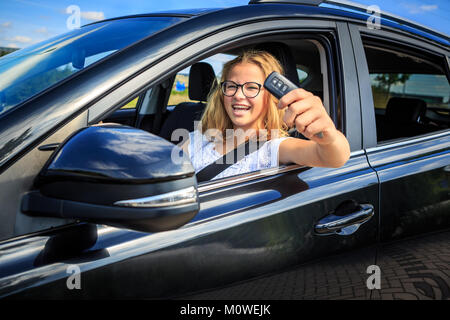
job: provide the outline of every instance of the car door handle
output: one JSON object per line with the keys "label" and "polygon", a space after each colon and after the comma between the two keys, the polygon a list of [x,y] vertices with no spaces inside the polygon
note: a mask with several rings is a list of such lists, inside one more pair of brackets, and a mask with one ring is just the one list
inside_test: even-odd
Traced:
{"label": "car door handle", "polygon": [[354,233],[358,229],[360,225],[366,222],[371,219],[374,214],[374,209],[373,205],[369,204],[360,204],[357,209],[358,210],[344,216],[339,216],[331,214],[323,218],[316,224],[315,229],[316,234],[321,235],[330,235],[334,234],[343,235],[349,235]]}

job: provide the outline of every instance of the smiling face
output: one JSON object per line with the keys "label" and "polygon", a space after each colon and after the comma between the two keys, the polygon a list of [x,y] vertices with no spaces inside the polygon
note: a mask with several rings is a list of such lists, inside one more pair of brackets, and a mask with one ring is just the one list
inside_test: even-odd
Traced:
{"label": "smiling face", "polygon": [[[266,92],[263,87],[257,96],[253,98],[248,98],[243,94],[241,86],[239,87],[235,95],[231,97],[224,95],[224,105],[227,113],[233,124],[234,129],[242,129],[245,131],[249,129],[253,129],[264,128],[264,118],[267,112],[266,99]],[[247,63],[243,62],[235,65],[230,71],[225,80],[232,81],[237,84],[241,85],[247,82],[255,82],[262,85],[265,79],[263,71],[256,65],[252,63]]]}

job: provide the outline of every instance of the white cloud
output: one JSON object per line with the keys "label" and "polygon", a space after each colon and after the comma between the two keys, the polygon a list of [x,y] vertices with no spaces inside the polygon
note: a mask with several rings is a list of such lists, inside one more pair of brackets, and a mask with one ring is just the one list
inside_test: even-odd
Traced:
{"label": "white cloud", "polygon": [[8,21],[3,23],[0,25],[2,28],[8,28],[12,26],[12,22]]}
{"label": "white cloud", "polygon": [[48,29],[46,27],[43,27],[36,29],[35,32],[43,34],[47,34],[48,33]]}
{"label": "white cloud", "polygon": [[102,12],[89,11],[83,12],[82,10],[81,15],[81,17],[87,20],[96,21],[100,20],[104,20],[105,18],[104,13]]}
{"label": "white cloud", "polygon": [[31,43],[33,40],[31,38],[24,36],[16,36],[12,38],[9,38],[6,40],[11,41],[22,43]]}
{"label": "white cloud", "polygon": [[5,46],[7,47],[12,48],[19,48],[19,46],[15,43],[9,43]]}
{"label": "white cloud", "polygon": [[74,17],[80,17],[87,20],[94,21],[104,20],[105,18],[104,12],[100,11],[81,11],[80,7],[75,5],[72,5],[63,10],[60,11],[61,13],[68,14]]}
{"label": "white cloud", "polygon": [[431,5],[420,5],[420,6],[413,4],[403,4],[406,8],[410,14],[419,14],[436,10],[438,9],[438,5],[433,4]]}
{"label": "white cloud", "polygon": [[437,10],[438,8],[438,6],[436,5],[421,5],[419,8],[424,11],[430,11]]}

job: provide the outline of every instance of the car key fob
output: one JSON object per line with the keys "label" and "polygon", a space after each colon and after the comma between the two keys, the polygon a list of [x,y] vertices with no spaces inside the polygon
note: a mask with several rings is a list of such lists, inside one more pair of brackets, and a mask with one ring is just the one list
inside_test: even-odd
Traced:
{"label": "car key fob", "polygon": [[[264,88],[265,88],[278,99],[279,99],[286,94],[291,91],[298,88],[297,86],[288,79],[282,75],[275,71],[267,77],[264,83]],[[324,133],[320,132],[315,135],[320,138],[322,138]]]}

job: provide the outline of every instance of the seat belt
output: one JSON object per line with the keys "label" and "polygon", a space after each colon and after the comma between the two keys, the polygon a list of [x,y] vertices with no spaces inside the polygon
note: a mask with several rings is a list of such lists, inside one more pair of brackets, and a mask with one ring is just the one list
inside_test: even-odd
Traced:
{"label": "seat belt", "polygon": [[[217,160],[196,173],[197,181],[198,183],[210,180],[225,170],[232,165],[236,163],[241,160],[250,153],[250,149],[249,144],[250,140],[247,140],[243,146],[245,149],[243,155],[242,152],[238,155],[238,150],[243,147],[240,145],[236,148],[230,151],[221,158],[217,159]],[[266,143],[266,140],[257,142],[257,148],[253,152],[257,151],[260,148]],[[226,159],[230,159],[231,155],[233,156],[233,163],[227,163]]]}

